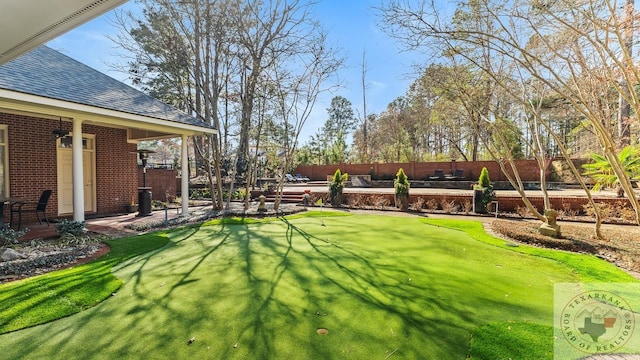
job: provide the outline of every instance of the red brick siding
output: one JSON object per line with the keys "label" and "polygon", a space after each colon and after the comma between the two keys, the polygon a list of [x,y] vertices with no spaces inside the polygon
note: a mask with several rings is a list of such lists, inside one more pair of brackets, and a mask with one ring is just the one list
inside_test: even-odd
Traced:
{"label": "red brick siding", "polygon": [[118,213],[124,211],[124,205],[129,204],[132,197],[137,201],[137,184],[138,180],[136,144],[126,143],[126,130],[92,126],[83,126],[83,132],[96,135],[96,181],[97,213],[101,214]]}
{"label": "red brick siding", "polygon": [[[462,169],[464,178],[468,180],[477,180],[482,168],[487,167],[492,181],[506,181],[507,179],[502,172],[498,163],[494,161],[476,161],[474,162],[449,161],[445,162],[417,162],[380,164],[376,163],[372,164],[351,164],[298,166],[294,171],[295,174],[301,174],[308,177],[313,180],[327,180],[327,175],[331,175],[338,169],[349,174],[360,175],[373,174],[378,177],[389,176],[394,176],[397,172],[399,168],[403,168],[409,179],[420,180],[428,179],[429,176],[433,176],[436,170],[442,170],[445,174],[452,173],[457,169]],[[539,169],[536,160],[517,160],[515,164],[523,181],[540,181]],[[547,173],[547,179],[549,179],[549,173]]]}
{"label": "red brick siding", "polygon": [[[152,188],[152,200],[167,201],[167,194],[171,197],[175,197],[177,193],[176,191],[177,183],[176,178],[178,173],[174,170],[162,169],[147,169],[146,184],[147,186]],[[140,166],[138,169],[138,185],[143,187],[143,170]]]}
{"label": "red brick siding", "polygon": [[[9,195],[12,197],[25,198],[36,202],[42,191],[46,189],[53,190],[46,213],[49,218],[57,215],[57,194],[56,143],[51,136],[51,131],[58,125],[54,121],[10,114],[0,113],[0,123],[8,125],[9,179]],[[35,214],[26,213],[23,222],[29,222],[35,220]],[[9,215],[7,210],[5,214]]]}
{"label": "red brick siding", "polygon": [[[57,164],[56,142],[51,131],[59,126],[58,121],[21,115],[0,113],[0,124],[8,125],[10,196],[36,200],[44,189],[52,189],[53,193],[47,208],[47,217],[56,217],[58,213]],[[106,128],[90,125],[83,125],[83,133],[95,135],[97,213],[102,214],[122,212],[125,204],[129,203],[131,196],[137,194],[136,145],[126,143],[126,130]],[[63,122],[63,128],[70,131],[72,125],[68,122]],[[25,218],[26,222],[36,220],[34,216]]]}

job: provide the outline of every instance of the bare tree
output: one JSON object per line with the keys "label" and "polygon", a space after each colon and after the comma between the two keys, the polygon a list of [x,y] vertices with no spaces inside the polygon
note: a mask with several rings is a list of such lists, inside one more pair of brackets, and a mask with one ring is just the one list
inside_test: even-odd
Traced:
{"label": "bare tree", "polygon": [[[640,224],[640,206],[629,179],[616,155],[616,142],[610,125],[616,118],[616,104],[609,101],[613,92],[625,98],[636,114],[640,108],[640,102],[633,88],[638,82],[638,69],[634,64],[634,58],[623,46],[627,30],[620,19],[618,9],[612,1],[583,0],[579,1],[567,0],[526,2],[522,3],[505,0],[478,0],[468,4],[459,2],[459,7],[454,18],[445,16],[435,3],[423,1],[414,8],[398,1],[390,1],[382,11],[384,21],[390,25],[388,32],[398,38],[409,47],[419,48],[426,43],[436,43],[446,50],[464,58],[491,74],[493,69],[483,61],[487,57],[501,56],[517,66],[523,79],[537,79],[555,93],[562,95],[591,126],[603,150],[631,203],[636,213],[636,220]],[[461,13],[474,17],[475,21],[467,27],[460,17]]]}
{"label": "bare tree", "polygon": [[366,50],[363,50],[362,58],[361,71],[361,80],[363,103],[363,112],[362,135],[363,139],[362,144],[361,154],[360,156],[361,162],[366,163],[369,161],[368,138],[368,122],[367,105],[366,88],[367,90],[366,77],[367,70],[366,61]]}
{"label": "bare tree", "polygon": [[303,127],[310,116],[319,94],[330,89],[331,85],[327,86],[326,83],[344,63],[344,59],[339,54],[339,50],[326,46],[326,34],[319,28],[315,28],[313,32],[305,37],[300,44],[304,50],[294,55],[302,62],[294,68],[283,64],[271,71],[274,90],[275,117],[280,120],[281,125],[284,130],[282,142],[283,160],[279,169],[280,180],[277,189],[278,195],[274,204],[275,210],[279,208],[286,171],[293,168],[294,156],[297,148],[299,137]]}
{"label": "bare tree", "polygon": [[[230,174],[223,171],[223,159],[227,172],[232,172],[234,177],[246,182],[245,206],[248,206],[253,170],[269,102],[275,104],[274,95],[276,81],[267,82],[271,76],[286,68],[294,69],[291,76],[305,77],[308,82],[314,75],[324,81],[334,67],[327,65],[333,52],[326,47],[326,37],[318,23],[314,20],[310,12],[313,2],[297,0],[246,1],[232,0],[203,1],[199,0],[141,0],[145,10],[141,19],[130,13],[122,13],[116,22],[123,32],[114,40],[133,54],[133,61],[127,64],[136,84],[194,115],[203,122],[213,125],[221,132],[219,137],[194,139],[194,145],[211,184],[215,184],[216,191],[212,191],[212,199],[218,208],[222,207],[222,179]],[[278,86],[296,86],[295,82],[284,79]],[[236,139],[235,164],[231,170],[231,157]],[[312,75],[300,75],[310,70],[316,71]],[[252,145],[256,150],[252,155],[249,150]],[[237,121],[238,135],[233,133]]]}
{"label": "bare tree", "polygon": [[[229,20],[226,14],[231,10],[226,2],[181,1],[161,0],[155,1],[141,0],[144,7],[143,18],[131,13],[120,13],[116,22],[121,31],[114,41],[133,54],[134,60],[128,64],[134,83],[138,84],[155,95],[193,114],[200,120],[220,130],[220,124],[218,106],[222,87],[226,85],[226,75],[231,69],[228,65],[228,45],[233,37]],[[217,209],[222,207],[222,184],[221,167],[222,147],[218,136],[193,138],[198,168],[204,168],[212,188],[212,199]],[[188,176],[188,170],[183,168],[183,176]]]}
{"label": "bare tree", "polygon": [[[631,106],[627,99],[631,98],[629,85],[624,83],[626,80],[624,76],[621,79],[622,84],[621,89],[621,93],[619,97],[618,130],[618,147],[622,148],[630,144],[630,135],[631,137],[630,128]],[[626,0],[621,26],[622,38],[622,52],[628,57],[633,58],[633,41],[634,23],[635,11],[634,0]],[[626,73],[631,69],[624,69]]]}
{"label": "bare tree", "polygon": [[[242,85],[240,93],[241,113],[240,117],[239,138],[237,153],[239,164],[239,172],[250,175],[253,162],[249,152],[252,126],[254,122],[254,109],[261,82],[265,81],[279,68],[286,62],[291,66],[298,63],[296,57],[301,57],[309,51],[309,39],[318,39],[319,25],[313,18],[311,12],[312,2],[279,0],[265,1],[254,0],[237,3],[238,10],[229,13],[229,18],[237,28],[237,55],[241,68]],[[246,182],[246,190],[245,206],[248,205],[250,181],[247,177]],[[320,47],[326,46],[324,41],[316,45]]]}

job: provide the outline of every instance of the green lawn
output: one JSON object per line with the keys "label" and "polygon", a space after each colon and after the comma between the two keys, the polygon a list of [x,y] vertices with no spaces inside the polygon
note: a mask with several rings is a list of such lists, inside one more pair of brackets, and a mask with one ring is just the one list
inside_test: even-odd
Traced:
{"label": "green lawn", "polygon": [[[490,359],[508,355],[516,359],[553,357],[551,338],[553,283],[595,280],[594,265],[599,281],[633,281],[627,274],[595,258],[523,247],[511,248],[485,234],[472,222],[438,222],[436,227],[414,218],[356,215],[324,217],[299,216],[269,221],[222,221],[161,233],[171,241],[163,249],[123,261],[114,267],[114,275],[124,283],[115,295],[94,307],[63,319],[0,336],[0,352],[3,358],[90,359],[142,358],[159,359],[465,359],[473,342],[472,357]],[[503,346],[512,328],[524,340],[522,346]],[[329,334],[319,335],[317,329],[326,328]],[[144,242],[144,236],[131,239]],[[459,227],[461,231],[442,227]]]}

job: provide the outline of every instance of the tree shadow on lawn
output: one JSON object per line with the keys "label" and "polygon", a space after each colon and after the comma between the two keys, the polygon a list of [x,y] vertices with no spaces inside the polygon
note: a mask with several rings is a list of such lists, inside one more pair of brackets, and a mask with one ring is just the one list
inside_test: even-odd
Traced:
{"label": "tree shadow on lawn", "polygon": [[[129,358],[142,357],[148,351],[154,351],[159,348],[168,347],[164,350],[168,359],[180,358],[180,351],[167,345],[176,342],[175,333],[171,331],[171,326],[167,324],[155,323],[155,327],[151,329],[138,325],[145,322],[146,318],[160,307],[169,312],[169,317],[180,321],[196,323],[195,319],[186,319],[178,312],[173,310],[172,302],[179,301],[172,295],[174,291],[197,280],[189,278],[203,263],[207,258],[218,250],[228,239],[232,233],[228,232],[219,243],[198,257],[198,261],[194,264],[181,275],[180,280],[167,287],[167,293],[160,298],[151,299],[146,291],[141,291],[148,279],[147,272],[151,262],[159,256],[155,251],[118,264],[113,271],[127,267],[131,268],[132,292],[132,297],[125,300],[117,299],[116,302],[121,302],[122,306],[102,306],[114,304],[99,304],[103,308],[99,310],[100,317],[120,320],[129,331],[124,334],[115,329],[114,333],[105,328],[106,332],[99,334],[100,341],[93,341],[90,345],[83,348],[80,358]],[[52,347],[48,352],[52,354],[77,353],[77,349],[69,346],[66,336],[74,336],[84,329],[95,328],[95,314],[82,313],[78,315],[78,322],[70,322],[60,330],[44,332],[54,335],[47,342],[47,346]],[[170,242],[163,250],[168,250],[188,241],[196,235],[201,228],[201,224],[186,227],[171,233],[178,238]],[[224,233],[225,224],[221,224],[219,233]],[[83,338],[91,338],[92,334],[83,334]],[[124,318],[122,310],[127,309]],[[192,312],[197,316],[197,308]],[[185,344],[182,338],[178,342]],[[119,294],[113,294],[117,298]],[[55,327],[56,323],[50,323]]]}
{"label": "tree shadow on lawn", "polygon": [[[265,349],[263,353],[257,355],[267,357],[275,351],[276,338],[283,335],[281,329],[268,328],[274,307],[280,310],[279,315],[286,314],[288,322],[309,321],[309,317],[317,317],[317,324],[331,324],[330,329],[336,337],[346,336],[353,340],[362,339],[368,343],[386,344],[388,350],[399,349],[399,355],[410,357],[420,357],[425,355],[425,345],[420,341],[413,343],[407,338],[416,337],[431,340],[439,349],[428,349],[429,354],[447,357],[454,353],[467,355],[470,331],[490,320],[477,315],[475,307],[466,305],[461,299],[439,298],[437,288],[411,281],[411,274],[399,264],[395,266],[382,266],[346,247],[320,238],[302,229],[285,218],[279,218],[286,226],[286,249],[278,249],[279,245],[266,237],[259,237],[247,230],[242,243],[242,253],[245,260],[247,281],[250,285],[254,317],[250,324],[241,331],[239,337],[250,333],[251,348]],[[257,239],[281,258],[269,279],[262,279],[253,272],[252,258],[255,254],[249,244]],[[285,275],[288,281],[292,277],[300,288],[311,287],[315,289],[306,291],[306,309],[300,309],[286,301],[280,300],[276,293]],[[353,313],[345,318],[344,313],[333,319],[331,311],[346,301],[352,303],[348,307],[364,309],[368,314]],[[486,299],[482,299],[484,303],[511,313],[523,312],[523,308],[515,304]],[[373,325],[380,326],[379,317],[390,318],[390,328],[368,329],[357,322],[366,317],[374,317]],[[298,334],[300,343],[311,345],[316,356],[326,352],[324,341],[309,342],[307,334]],[[468,283],[464,277],[442,274],[448,276],[447,285],[464,289]],[[298,238],[297,234],[312,249],[312,254],[293,245]],[[296,254],[306,261],[302,263],[290,259],[291,254]],[[308,270],[320,276],[320,281],[309,277]],[[320,286],[333,289],[324,293]],[[411,273],[417,277],[430,275]],[[470,298],[476,295],[468,294]]]}
{"label": "tree shadow on lawn", "polygon": [[[192,247],[168,261],[161,260],[162,253],[139,257],[125,269],[134,288],[102,304],[94,311],[80,313],[71,321],[54,322],[39,328],[16,333],[15,348],[30,346],[35,337],[43,340],[34,349],[37,355],[42,351],[64,357],[70,353],[83,358],[107,358],[130,357],[150,352],[168,358],[202,357],[231,358],[280,358],[284,356],[303,358],[342,355],[346,357],[367,359],[376,354],[382,357],[392,352],[406,358],[450,358],[467,356],[470,332],[482,324],[499,319],[486,319],[473,305],[479,301],[476,294],[467,294],[467,299],[457,298],[447,288],[465,289],[469,283],[463,272],[433,275],[423,268],[397,262],[387,265],[372,251],[323,239],[286,219],[280,219],[285,228],[280,228],[277,223],[194,228],[171,236],[181,236],[164,252],[181,245]],[[495,309],[511,313],[524,312],[529,310],[507,301],[480,299]],[[222,280],[210,277],[224,277],[226,267],[231,274],[243,276]],[[320,327],[329,328],[329,334],[323,337],[314,332]],[[187,339],[197,334],[197,342],[187,346]],[[429,281],[435,276],[446,276],[446,281]],[[161,287],[164,273],[168,278],[167,286]],[[324,236],[324,229],[308,229]],[[285,229],[285,241],[276,240]],[[78,343],[84,344],[81,354],[77,349]],[[237,266],[241,268],[241,274],[235,274]],[[193,288],[204,293],[192,293]]]}
{"label": "tree shadow on lawn", "polygon": [[[11,299],[12,307],[3,311],[4,316],[0,321],[0,326],[11,331],[22,328],[27,324],[41,324],[58,319],[61,313],[73,314],[91,307],[108,295],[98,289],[116,290],[120,285],[120,281],[112,277],[105,276],[105,268],[109,269],[113,264],[106,263],[98,267],[94,267],[87,271],[87,265],[78,266],[72,271],[68,271],[66,275],[53,277],[46,276],[36,281],[24,280],[17,283],[14,289],[18,297]],[[67,309],[50,313],[45,311],[33,314],[24,310],[35,307],[48,308]],[[62,295],[60,294],[72,292],[72,297]]]}
{"label": "tree shadow on lawn", "polygon": [[[189,278],[205,261],[208,258],[227,242],[232,233],[224,234],[226,225],[221,222],[219,232],[223,237],[219,243],[210,248],[201,242],[202,248],[205,252],[184,272],[181,276],[180,280],[174,283],[164,297],[165,302],[172,299],[171,295],[178,287],[186,285],[198,280]],[[202,224],[196,224],[184,228],[173,233],[172,237],[177,237],[178,240],[171,241],[169,247],[181,246],[179,245],[188,241],[198,234],[201,228]],[[134,273],[134,293],[140,298],[145,296],[136,290],[142,285],[142,279],[146,265],[153,258],[149,257],[139,259],[140,263]]]}
{"label": "tree shadow on lawn", "polygon": [[167,241],[154,236],[148,236],[145,242],[134,246],[128,245],[122,240],[110,240],[106,242],[113,248],[110,252],[91,262],[7,284],[3,287],[7,293],[14,295],[11,299],[4,299],[0,295],[0,311],[4,315],[0,320],[0,325],[4,331],[12,331],[30,325],[41,324],[80,312],[94,306],[102,301],[121,286],[122,281],[113,276],[111,269],[118,264],[138,255],[157,248]]}

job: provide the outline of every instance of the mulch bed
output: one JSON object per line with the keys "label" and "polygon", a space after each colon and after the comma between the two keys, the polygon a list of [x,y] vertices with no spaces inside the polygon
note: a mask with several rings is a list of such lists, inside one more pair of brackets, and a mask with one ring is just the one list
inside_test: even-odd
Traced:
{"label": "mulch bed", "polygon": [[93,260],[109,252],[111,247],[101,241],[91,242],[82,245],[68,246],[60,245],[58,237],[54,237],[46,239],[41,239],[37,241],[24,243],[11,247],[25,256],[25,258],[8,261],[0,260],[0,283],[4,283],[42,274],[83,264]]}
{"label": "mulch bed", "polygon": [[574,224],[563,224],[561,228],[562,238],[556,238],[545,236],[538,233],[539,221],[496,220],[491,223],[493,231],[515,241],[543,247],[596,255],[626,270],[633,272],[640,272],[640,232],[637,226],[608,226],[602,228],[603,239],[597,239],[595,235],[594,226],[589,226]]}

